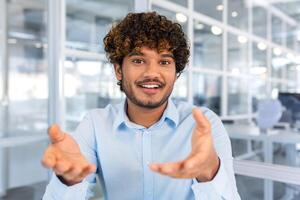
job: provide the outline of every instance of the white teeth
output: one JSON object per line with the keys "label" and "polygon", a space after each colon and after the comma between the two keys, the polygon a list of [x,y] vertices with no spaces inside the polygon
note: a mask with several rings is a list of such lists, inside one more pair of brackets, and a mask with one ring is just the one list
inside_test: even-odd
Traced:
{"label": "white teeth", "polygon": [[147,88],[158,88],[160,86],[156,85],[142,85],[142,87]]}

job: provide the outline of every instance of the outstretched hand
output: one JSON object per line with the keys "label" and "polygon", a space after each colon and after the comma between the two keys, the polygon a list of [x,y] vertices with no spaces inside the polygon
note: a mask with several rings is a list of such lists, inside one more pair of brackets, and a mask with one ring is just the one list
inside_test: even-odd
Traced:
{"label": "outstretched hand", "polygon": [[200,109],[193,108],[193,116],[196,122],[196,126],[193,130],[192,141],[191,140],[192,147],[191,151],[189,155],[186,159],[180,161],[167,163],[154,163],[149,165],[150,169],[161,174],[176,178],[195,178],[199,181],[203,182],[212,180],[216,174],[218,170],[220,165],[220,161],[218,157],[214,148],[213,143],[211,131],[211,126],[207,118],[203,114]]}
{"label": "outstretched hand", "polygon": [[73,185],[82,181],[87,175],[96,171],[96,166],[89,163],[81,152],[79,147],[75,140],[68,134],[63,132],[58,125],[52,125],[48,130],[49,137],[51,141],[51,143],[46,150],[44,154],[42,159],[42,163],[45,167],[53,170],[60,179],[63,182],[67,185]]}

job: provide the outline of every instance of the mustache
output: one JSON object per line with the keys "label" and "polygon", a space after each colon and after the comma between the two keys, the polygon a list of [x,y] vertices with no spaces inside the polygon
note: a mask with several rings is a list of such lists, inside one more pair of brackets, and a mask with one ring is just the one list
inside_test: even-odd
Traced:
{"label": "mustache", "polygon": [[160,86],[164,86],[165,84],[165,83],[161,81],[157,78],[147,78],[140,81],[138,81],[135,83],[139,85],[144,84],[150,82],[155,82],[159,84]]}

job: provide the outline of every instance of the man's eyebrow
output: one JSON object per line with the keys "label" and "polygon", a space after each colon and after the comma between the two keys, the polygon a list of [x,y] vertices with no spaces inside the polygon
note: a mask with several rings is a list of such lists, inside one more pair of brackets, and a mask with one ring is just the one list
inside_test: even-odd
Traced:
{"label": "man's eyebrow", "polygon": [[129,58],[131,56],[143,56],[144,54],[140,52],[132,52],[128,54]]}
{"label": "man's eyebrow", "polygon": [[[141,52],[132,52],[128,54],[128,57],[135,56],[143,56],[145,55]],[[166,53],[160,54],[161,57],[166,58],[170,58],[175,59],[174,55],[172,54]]]}
{"label": "man's eyebrow", "polygon": [[165,57],[163,58],[169,57],[173,59],[175,59],[174,55],[173,54],[169,54],[165,53],[166,54],[161,54],[161,57]]}

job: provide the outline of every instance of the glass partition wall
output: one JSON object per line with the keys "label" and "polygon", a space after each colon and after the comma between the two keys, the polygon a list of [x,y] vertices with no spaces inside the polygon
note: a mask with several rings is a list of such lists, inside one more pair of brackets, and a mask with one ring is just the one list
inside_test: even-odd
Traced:
{"label": "glass partition wall", "polygon": [[114,23],[120,21],[129,12],[134,12],[134,0],[114,0],[88,1],[84,3],[80,1],[70,0],[66,0],[66,41],[65,45],[66,51],[66,58],[64,64],[64,83],[63,83],[65,94],[65,110],[66,130],[73,131],[87,111],[93,108],[105,107],[109,103],[117,102],[124,97],[116,83],[113,70],[113,66],[108,62],[104,53],[103,42],[102,40]]}
{"label": "glass partition wall", "polygon": [[1,57],[0,72],[1,76],[0,81],[0,114],[1,118],[0,123],[0,195],[5,194],[7,188],[13,188],[43,181],[47,178],[47,172],[41,165],[39,161],[47,143],[45,134],[48,127],[48,77],[47,54],[47,0],[33,0],[29,1],[13,0],[1,0],[0,5],[1,21],[0,19]]}
{"label": "glass partition wall", "polygon": [[[255,4],[259,1],[225,0],[187,0],[183,1],[173,0],[71,0],[55,1],[62,6],[63,11],[56,9],[62,16],[62,26],[64,31],[61,66],[48,66],[48,42],[47,28],[51,28],[46,16],[53,16],[58,13],[49,13],[48,0],[21,1],[17,0],[0,0],[0,32],[1,45],[0,64],[1,85],[0,124],[0,162],[1,166],[0,181],[0,193],[6,189],[47,180],[47,172],[40,165],[39,161],[47,142],[46,131],[50,115],[47,105],[55,105],[49,97],[50,91],[62,87],[59,97],[64,105],[61,111],[65,131],[73,131],[88,110],[105,106],[109,103],[117,102],[124,97],[116,83],[113,73],[113,67],[107,60],[104,53],[102,39],[112,25],[120,20],[128,13],[140,9],[135,6],[142,3],[147,10],[154,10],[181,24],[188,37],[191,48],[191,57],[188,65],[177,81],[171,97],[177,100],[185,100],[196,105],[209,107],[223,119],[243,124],[251,122],[256,115],[258,101],[273,96],[280,91],[296,91],[300,85],[299,73],[300,57],[300,39],[297,21],[280,10],[278,5]],[[265,143],[256,138],[249,140],[231,137],[234,156],[240,159],[298,167],[299,163],[289,161],[298,156],[292,149],[297,143],[281,143],[277,141]],[[286,195],[294,195],[300,191],[298,186],[277,183],[272,181],[239,175],[237,176],[238,188],[242,199],[262,199],[269,200]],[[53,86],[48,85],[60,78],[57,77],[49,81],[49,68],[60,68],[59,76],[63,76],[61,85]],[[22,159],[37,176],[32,177],[33,172],[22,169],[15,161]],[[31,157],[21,156],[23,151]],[[262,153],[268,148],[269,154]],[[256,186],[249,189],[248,184]],[[25,139],[18,143],[18,138]]]}
{"label": "glass partition wall", "polygon": [[[299,158],[299,147],[300,139],[296,140],[278,142],[276,138],[284,137],[280,131],[277,136],[271,137],[261,135],[255,121],[259,102],[276,96],[280,92],[299,91],[299,75],[300,53],[297,44],[297,35],[298,21],[278,8],[276,3],[268,5],[255,1],[230,0],[196,1],[191,0],[184,4],[172,1],[151,0],[151,9],[163,14],[168,10],[170,14],[174,12],[184,14],[187,19],[183,22],[178,18],[171,18],[176,22],[183,24],[183,27],[188,27],[188,33],[192,54],[187,71],[187,81],[188,101],[200,106],[208,107],[219,115],[226,122],[234,122],[233,126],[224,124],[231,138],[234,157],[238,160],[248,160],[262,164],[267,163],[278,165],[278,171],[282,165],[293,167],[298,170],[300,165]],[[281,183],[264,175],[261,179],[255,176],[256,170],[252,169],[250,175],[237,175],[238,188],[242,199],[262,199],[267,200],[280,199],[297,199],[300,189],[299,185]],[[244,129],[238,128],[244,126]]]}

